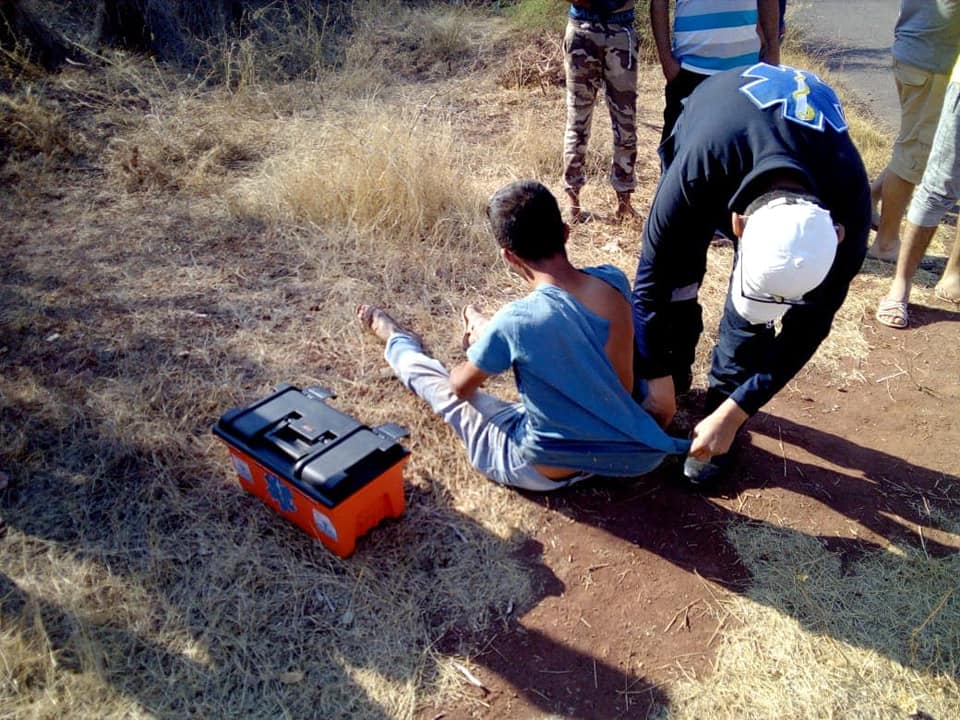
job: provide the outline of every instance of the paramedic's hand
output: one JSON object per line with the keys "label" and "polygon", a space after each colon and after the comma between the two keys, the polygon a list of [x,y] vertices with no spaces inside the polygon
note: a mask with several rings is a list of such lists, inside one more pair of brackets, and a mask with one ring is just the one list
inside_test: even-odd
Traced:
{"label": "paramedic's hand", "polygon": [[648,379],[648,392],[642,403],[642,407],[651,414],[661,427],[666,428],[676,413],[677,408],[674,384],[672,375],[660,378]]}
{"label": "paramedic's hand", "polygon": [[749,417],[733,400],[727,398],[716,410],[696,425],[693,431],[693,440],[689,455],[703,462],[709,461],[711,457],[727,453],[730,449],[736,434],[739,429]]}

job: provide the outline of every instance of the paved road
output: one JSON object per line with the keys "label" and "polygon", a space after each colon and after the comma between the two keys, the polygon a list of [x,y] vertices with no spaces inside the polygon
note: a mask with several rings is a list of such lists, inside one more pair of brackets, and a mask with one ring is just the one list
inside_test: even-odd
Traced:
{"label": "paved road", "polygon": [[808,48],[821,54],[829,68],[835,73],[847,96],[864,105],[878,120],[894,131],[899,127],[899,103],[890,67],[893,32],[899,9],[899,0],[788,0],[787,18],[802,30]]}

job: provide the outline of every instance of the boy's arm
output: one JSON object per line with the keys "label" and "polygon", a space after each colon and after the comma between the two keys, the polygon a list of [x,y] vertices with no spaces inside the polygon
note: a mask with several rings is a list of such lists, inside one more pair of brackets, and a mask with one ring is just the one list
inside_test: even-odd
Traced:
{"label": "boy's arm", "polygon": [[481,370],[470,361],[466,361],[454,367],[450,374],[450,380],[451,388],[458,398],[464,399],[473,394],[490,375]]}
{"label": "boy's arm", "polygon": [[632,392],[634,384],[633,369],[634,337],[632,307],[625,297],[617,296],[614,300],[617,304],[611,308],[609,336],[604,350],[610,360],[621,383],[628,392]]}

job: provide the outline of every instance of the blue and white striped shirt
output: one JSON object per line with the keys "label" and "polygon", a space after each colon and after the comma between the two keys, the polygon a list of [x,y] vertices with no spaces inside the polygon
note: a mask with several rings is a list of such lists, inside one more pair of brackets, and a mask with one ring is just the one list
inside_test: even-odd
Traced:
{"label": "blue and white striped shirt", "polygon": [[758,28],[757,0],[676,0],[674,17],[673,54],[684,69],[703,75],[711,75],[724,70],[750,66],[758,62],[761,44]]}

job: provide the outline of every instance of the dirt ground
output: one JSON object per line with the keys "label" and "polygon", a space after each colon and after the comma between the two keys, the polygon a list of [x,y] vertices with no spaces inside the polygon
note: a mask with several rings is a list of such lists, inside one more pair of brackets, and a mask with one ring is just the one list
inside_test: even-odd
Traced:
{"label": "dirt ground", "polygon": [[872,349],[859,382],[848,384],[813,373],[797,379],[750,422],[736,476],[709,497],[682,490],[671,480],[678,467],[664,467],[652,477],[624,487],[611,483],[528,499],[545,509],[529,559],[542,575],[541,599],[531,610],[490,637],[477,661],[484,669],[474,696],[457,707],[426,708],[422,718],[533,718],[548,715],[583,718],[644,718],[668,701],[662,688],[680,677],[703,676],[711,667],[722,621],[712,609],[723,589],[738,593],[750,578],[724,534],[730,523],[748,518],[821,538],[830,550],[850,559],[871,546],[921,544],[930,554],[956,551],[931,525],[930,505],[954,502],[960,469],[958,403],[960,397],[959,312],[951,307],[911,307],[915,326],[906,332],[891,330],[865,318]]}
{"label": "dirt ground", "polygon": [[[297,234],[232,218],[219,197],[219,176],[200,192],[119,190],[108,168],[79,168],[76,179],[47,182],[31,195],[29,174],[6,176],[22,193],[0,193],[0,207],[11,220],[0,228],[0,321],[16,329],[0,339],[0,369],[25,387],[23,408],[41,407],[47,396],[82,407],[34,427],[40,439],[9,433],[41,468],[46,461],[36,449],[57,446],[81,470],[104,464],[103,476],[121,488],[127,474],[159,475],[155,464],[185,447],[186,462],[170,466],[177,481],[167,523],[146,497],[133,514],[100,498],[97,487],[80,487],[76,501],[58,490],[73,466],[33,478],[0,453],[0,469],[12,475],[3,506],[10,548],[62,545],[93,560],[125,556],[129,547],[109,533],[143,523],[177,560],[178,527],[197,516],[214,538],[265,534],[272,547],[297,549],[279,577],[320,573],[306,542],[264,510],[236,523],[228,508],[250,506],[232,483],[226,492],[208,468],[224,462],[221,447],[213,459],[209,427],[237,386],[250,390],[281,378],[306,377],[300,339],[311,333],[319,336],[307,357],[373,414],[415,409],[422,425],[410,441],[432,446],[418,470],[425,478],[446,473],[454,450],[435,440],[444,429],[387,377],[387,392],[357,369],[366,347],[351,338],[357,357],[331,358],[330,346],[343,339],[350,311],[333,305],[373,285],[360,262],[326,276],[324,263],[299,267]],[[872,548],[909,544],[933,555],[956,552],[956,537],[938,529],[940,508],[960,508],[960,422],[960,308],[931,300],[929,289],[919,293],[906,332],[884,328],[866,312],[860,326],[871,348],[866,358],[835,373],[804,371],[748,424],[735,477],[708,495],[689,491],[676,482],[677,461],[636,482],[598,481],[551,495],[516,494],[534,520],[523,550],[524,567],[537,586],[533,600],[508,611],[478,638],[443,637],[436,647],[457,658],[460,648],[480,648],[468,658],[477,687],[464,676],[460,698],[418,708],[417,718],[660,718],[676,682],[710,674],[722,639],[735,621],[722,610],[725,599],[749,592],[750,573],[726,533],[739,520],[818,539],[850,561]],[[500,125],[519,105],[540,107],[557,127],[545,135],[554,153],[563,96],[538,88],[479,109],[444,99],[476,127]],[[408,484],[409,517],[427,505],[421,516],[487,538],[490,532],[413,483]],[[590,252],[574,254],[607,259],[606,242],[619,247],[625,267],[634,268],[640,226],[623,233],[602,219],[586,236]],[[117,655],[108,680],[147,707],[178,708],[159,700],[175,677],[131,681]],[[652,148],[658,131],[661,79],[656,71],[644,75],[642,147]],[[128,405],[163,420],[167,448],[152,440],[157,428],[134,424],[141,447],[114,428]],[[167,582],[165,557],[150,582],[160,605],[178,613],[199,600]],[[654,153],[644,152],[637,206],[646,212],[659,169]],[[891,270],[869,262],[851,288],[851,296],[877,297],[877,276]],[[221,574],[190,574],[169,562],[171,578],[202,588],[233,577],[229,563]],[[396,538],[420,539],[413,521],[370,537],[375,550]],[[158,651],[185,678],[212,679],[177,653]],[[103,501],[115,526],[76,510],[84,497]],[[688,432],[697,418],[699,397],[694,392],[683,409],[675,434]],[[33,519],[22,509],[49,499],[65,520]],[[222,175],[240,174],[261,157],[226,154]],[[210,489],[214,511],[194,516],[195,484]],[[370,551],[371,584],[390,588],[397,577],[379,567]],[[317,673],[281,692],[303,696],[326,681]],[[406,677],[390,657],[371,666],[392,681]],[[152,648],[127,626],[117,648]],[[27,411],[11,405],[0,418],[17,431]],[[148,163],[133,153],[124,166],[137,180]],[[425,86],[408,105],[427,107],[437,93]],[[48,616],[73,618],[44,596],[40,604]],[[79,417],[74,439],[60,439],[60,427]],[[227,602],[218,598],[209,608],[215,627]],[[200,614],[184,627],[207,632],[207,618]],[[336,624],[323,641],[346,638],[349,631]],[[840,641],[871,648],[870,637],[845,636]],[[214,628],[230,638],[249,629],[231,625]],[[388,717],[365,699],[366,717]],[[459,303],[468,291],[449,283]],[[69,457],[74,444],[92,456]],[[136,555],[126,570],[139,579]],[[180,374],[151,377],[157,367]],[[380,368],[379,349],[366,364]],[[415,284],[392,276],[389,284]]]}

